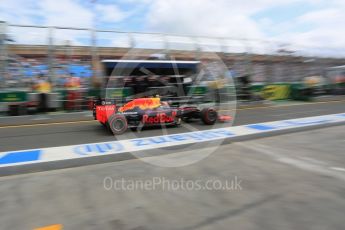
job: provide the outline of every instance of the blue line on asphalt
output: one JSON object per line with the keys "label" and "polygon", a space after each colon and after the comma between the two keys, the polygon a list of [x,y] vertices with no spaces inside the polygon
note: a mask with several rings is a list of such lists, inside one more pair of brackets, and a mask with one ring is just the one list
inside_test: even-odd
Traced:
{"label": "blue line on asphalt", "polygon": [[252,124],[254,125],[249,125],[245,126],[247,127],[258,130],[263,131],[268,130],[272,130],[276,128],[268,125],[256,124]]}
{"label": "blue line on asphalt", "polygon": [[41,154],[41,150],[30,150],[26,151],[22,151],[10,152],[0,158],[0,165],[9,164],[19,163],[35,161],[39,160],[39,158]]}

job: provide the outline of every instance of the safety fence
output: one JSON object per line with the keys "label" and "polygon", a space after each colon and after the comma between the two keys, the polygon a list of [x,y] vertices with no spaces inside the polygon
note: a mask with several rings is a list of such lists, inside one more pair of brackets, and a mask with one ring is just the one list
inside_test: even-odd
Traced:
{"label": "safety fence", "polygon": [[[345,62],[345,50],[310,47],[273,41],[222,37],[188,36],[172,34],[128,32],[111,30],[98,30],[87,28],[53,27],[26,25],[17,25],[0,22],[0,110],[4,115],[8,112],[15,114],[26,114],[38,111],[41,95],[32,91],[32,85],[39,75],[43,74],[49,78],[53,88],[52,92],[45,98],[48,110],[60,110],[75,111],[87,109],[92,99],[100,94],[99,90],[93,87],[93,79],[101,76],[100,59],[120,58],[137,59],[159,58],[163,56],[175,59],[190,60],[197,60],[216,58],[224,62],[235,81],[236,93],[236,99],[241,101],[262,99],[271,100],[283,100],[287,99],[302,100],[308,100],[315,95],[330,95],[345,94],[345,67],[341,67]],[[67,78],[72,77],[80,78],[80,89],[67,90],[62,88]],[[205,94],[209,89],[198,86],[194,93]],[[121,91],[108,89],[107,94],[117,94]],[[233,93],[224,92],[220,89],[217,93],[230,95],[234,98]]]}
{"label": "safety fence", "polygon": [[[98,30],[86,28],[54,27],[10,24],[0,21],[0,76],[2,81],[1,88],[16,86],[21,87],[27,85],[31,78],[41,73],[46,74],[58,87],[64,76],[72,74],[85,80],[85,86],[89,86],[90,82],[88,78],[98,74],[99,60],[103,58],[136,58],[147,58],[151,54],[172,54],[173,58],[188,59],[200,59],[210,52],[222,60],[238,76],[250,74],[253,83],[292,82],[300,81],[305,77],[315,75],[324,75],[327,68],[344,65],[345,50],[337,49],[304,46],[282,42],[252,39],[221,37],[191,36],[157,33],[128,32],[112,30]],[[133,52],[133,50],[137,50],[140,54]]]}

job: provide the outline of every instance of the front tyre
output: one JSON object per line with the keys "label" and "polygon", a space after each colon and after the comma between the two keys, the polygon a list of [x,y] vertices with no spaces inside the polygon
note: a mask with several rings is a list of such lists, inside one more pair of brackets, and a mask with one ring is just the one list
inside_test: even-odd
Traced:
{"label": "front tyre", "polygon": [[119,135],[125,133],[128,128],[128,124],[126,119],[125,116],[124,116],[120,114],[113,114],[108,121],[109,127],[110,129],[114,135]]}
{"label": "front tyre", "polygon": [[209,125],[214,125],[217,120],[218,115],[216,111],[214,109],[210,108],[204,108],[203,110],[202,108],[201,115],[201,119],[204,124]]}

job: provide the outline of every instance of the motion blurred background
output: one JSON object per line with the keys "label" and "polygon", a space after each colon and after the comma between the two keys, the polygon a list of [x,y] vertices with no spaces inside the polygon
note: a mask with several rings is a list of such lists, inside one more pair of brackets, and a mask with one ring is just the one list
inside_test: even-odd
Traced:
{"label": "motion blurred background", "polygon": [[[345,196],[344,126],[345,108],[345,0],[74,0],[0,0],[0,229],[39,229],[43,230],[80,229],[127,229],[132,230],[161,229],[337,229],[344,230]],[[119,136],[112,135],[94,119],[92,112],[95,100],[104,105],[108,101],[96,99],[103,96],[125,102],[135,99],[137,90],[144,91],[163,82],[177,86],[177,79],[188,79],[182,89],[193,99],[190,104],[200,106],[216,101],[217,111],[231,122],[217,122],[213,127],[185,120],[179,128],[160,127],[156,129],[130,130]],[[111,187],[118,181],[145,183],[158,179],[171,184],[181,181],[193,182],[242,183],[234,189],[171,189],[136,187],[129,189]],[[128,74],[112,75],[110,70],[118,60],[112,60],[107,70],[103,64],[105,59],[123,59],[126,64],[134,60],[156,65],[157,74],[138,74],[137,68]],[[135,158],[131,148],[146,159],[165,156],[174,163],[185,157],[195,160],[182,167],[159,167]],[[196,143],[158,148],[169,142],[169,134],[175,135],[174,144],[194,136]],[[220,129],[229,130],[230,139],[212,139]],[[184,68],[184,72],[175,72],[176,59]],[[146,150],[137,144],[144,140],[150,148]],[[200,72],[204,72],[199,82],[194,79]],[[203,133],[207,141],[198,142]],[[129,148],[128,152],[121,152],[120,147]],[[195,156],[206,155],[202,161]],[[116,85],[118,78],[123,84]]]}
{"label": "motion blurred background", "polygon": [[[215,56],[220,57],[229,70],[228,77],[238,79],[238,91],[248,87],[251,93],[264,100],[308,100],[316,96],[335,95],[344,94],[345,74],[344,61],[345,53],[343,37],[345,33],[341,22],[345,20],[343,12],[344,2],[340,0],[326,1],[272,1],[268,0],[237,2],[218,0],[213,2],[205,1],[191,1],[185,2],[144,0],[132,1],[74,1],[70,0],[56,1],[18,1],[2,0],[0,7],[0,46],[1,53],[0,78],[0,99],[2,115],[16,115],[27,114],[35,110],[37,102],[37,84],[44,80],[50,83],[49,108],[53,111],[78,110],[89,109],[90,100],[96,95],[102,83],[102,68],[99,62],[104,59],[122,59],[130,50],[132,54],[137,51],[136,59],[151,59],[154,53],[160,54],[157,59],[166,55],[175,59],[212,61]],[[70,90],[78,93],[71,97]],[[68,100],[78,101],[77,105]]]}

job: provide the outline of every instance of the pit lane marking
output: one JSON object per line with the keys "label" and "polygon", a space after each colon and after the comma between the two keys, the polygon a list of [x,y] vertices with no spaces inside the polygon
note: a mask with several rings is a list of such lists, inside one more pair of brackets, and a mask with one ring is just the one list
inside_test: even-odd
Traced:
{"label": "pit lane marking", "polygon": [[294,112],[285,113],[277,114],[271,114],[271,116],[278,116],[276,117],[285,116],[297,114],[308,114],[312,113],[321,112],[328,111],[324,109],[317,109],[315,110],[310,110],[306,111]]}
{"label": "pit lane marking", "polygon": [[247,110],[264,109],[272,109],[286,107],[299,106],[310,105],[321,104],[330,103],[334,103],[345,102],[345,100],[333,100],[335,101],[319,102],[310,102],[298,103],[282,105],[269,105],[259,106],[251,108],[242,108],[226,110],[218,110],[221,111],[233,111],[237,110],[238,111]]}
{"label": "pit lane marking", "polygon": [[340,171],[345,172],[345,168],[337,167],[331,167],[329,168],[336,171]]}
{"label": "pit lane marking", "polygon": [[288,152],[290,151],[279,148],[273,147],[275,146],[270,146],[266,144],[256,143],[253,141],[243,142],[233,143],[233,144],[252,151],[258,153],[265,155],[269,157],[273,160],[277,162],[291,166],[302,170],[307,171],[314,173],[317,173],[333,177],[343,181],[345,181],[345,176],[343,173],[339,173],[339,171],[345,170],[344,168],[332,167],[326,167],[326,161],[325,164],[316,164],[310,161],[306,161],[295,157],[288,157]]}

